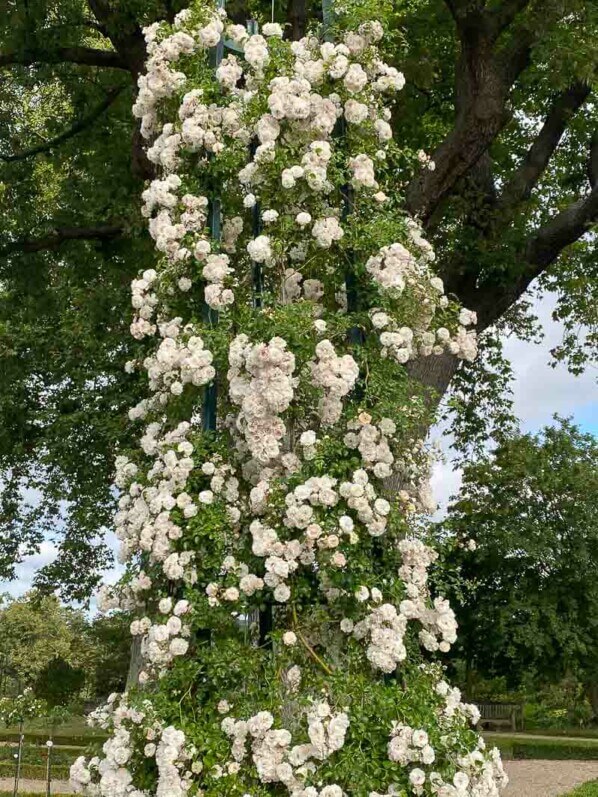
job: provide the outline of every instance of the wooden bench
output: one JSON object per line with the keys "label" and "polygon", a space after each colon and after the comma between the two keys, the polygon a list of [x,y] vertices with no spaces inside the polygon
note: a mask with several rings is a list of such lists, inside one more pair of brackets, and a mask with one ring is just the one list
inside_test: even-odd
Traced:
{"label": "wooden bench", "polygon": [[484,727],[509,727],[513,732],[523,728],[523,705],[514,703],[487,702],[489,703],[478,703],[477,705],[480,711],[480,719],[477,726],[480,731]]}

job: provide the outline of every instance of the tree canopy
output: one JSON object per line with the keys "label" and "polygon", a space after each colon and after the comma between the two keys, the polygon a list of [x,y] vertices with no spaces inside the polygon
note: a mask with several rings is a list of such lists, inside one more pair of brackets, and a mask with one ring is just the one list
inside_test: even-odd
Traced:
{"label": "tree canopy", "polygon": [[[461,492],[438,530],[457,546],[448,557],[448,571],[458,573],[452,590],[460,624],[459,653],[470,668],[488,677],[505,676],[511,686],[518,687],[525,679],[542,683],[574,674],[584,685],[598,715],[598,582],[598,444],[592,435],[585,434],[565,419],[537,435],[527,434],[505,438],[494,452],[465,468]],[[474,540],[477,547],[470,551],[467,540]]]}
{"label": "tree canopy", "polygon": [[[141,27],[163,17],[171,20],[182,5],[168,0],[30,0],[26,3],[9,0],[0,26],[0,202],[3,220],[0,232],[0,354],[3,378],[0,383],[0,463],[3,479],[1,576],[10,577],[17,559],[36,549],[46,533],[59,540],[60,557],[39,575],[39,585],[61,583],[66,594],[80,598],[89,592],[108,554],[101,535],[115,501],[110,487],[115,453],[129,444],[131,431],[123,411],[141,394],[138,377],[121,371],[135,349],[125,332],[131,320],[126,288],[136,271],[154,259],[140,219],[138,198],[144,179],[152,175],[130,108],[145,56]],[[396,167],[396,191],[412,214],[420,218],[438,253],[438,271],[449,293],[478,313],[478,328],[497,352],[493,324],[530,332],[524,294],[531,284],[558,292],[557,315],[565,322],[566,338],[554,355],[581,369],[596,342],[596,256],[592,228],[598,213],[598,146],[595,102],[598,7],[587,0],[403,0],[370,5],[392,33],[391,62],[405,73],[408,85],[392,119],[394,135],[408,155]],[[471,405],[463,396],[497,395],[498,356],[459,368],[459,404],[466,417]],[[433,389],[442,393],[457,370],[456,358],[444,354],[413,365],[412,372]],[[295,38],[322,15],[319,4],[291,0],[274,11]],[[232,17],[269,19],[270,3],[233,4]],[[466,436],[479,427],[479,416],[460,426]],[[419,149],[431,155],[435,169],[417,159]],[[504,405],[494,418],[500,424]]]}
{"label": "tree canopy", "polygon": [[5,694],[31,688],[37,697],[44,699],[51,705],[62,704],[77,697],[84,689],[87,698],[103,698],[122,688],[126,672],[130,647],[128,615],[88,618],[84,612],[61,604],[55,596],[45,596],[34,591],[17,600],[5,596],[0,606],[0,690]]}
{"label": "tree canopy", "polygon": [[85,654],[83,644],[78,651],[73,644],[79,636],[79,632],[84,623],[83,618],[78,612],[62,607],[55,597],[43,597],[30,594],[19,600],[5,599],[0,610],[0,652],[3,680],[10,679],[14,681],[19,689],[31,686],[50,662],[57,659],[67,661],[76,667],[80,664]]}

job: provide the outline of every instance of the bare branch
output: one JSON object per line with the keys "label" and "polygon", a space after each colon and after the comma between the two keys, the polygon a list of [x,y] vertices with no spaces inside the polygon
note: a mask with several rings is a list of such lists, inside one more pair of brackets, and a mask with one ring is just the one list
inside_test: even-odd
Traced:
{"label": "bare branch", "polygon": [[15,253],[21,253],[26,254],[55,249],[61,246],[64,242],[76,240],[108,240],[120,237],[124,231],[124,227],[120,224],[102,224],[94,226],[78,227],[57,227],[45,236],[37,238],[12,241],[0,248],[0,258]]}
{"label": "bare branch", "polygon": [[70,63],[95,67],[121,69],[129,71],[129,68],[117,52],[85,47],[58,47],[51,50],[33,50],[16,52],[0,53],[0,66],[46,64]]}
{"label": "bare branch", "polygon": [[59,135],[52,139],[22,152],[9,155],[0,155],[0,160],[7,162],[11,162],[20,161],[39,154],[50,151],[62,143],[68,140],[84,130],[100,117],[112,104],[119,95],[124,89],[124,85],[109,91],[105,99],[91,112],[86,116],[79,120],[68,129]]}
{"label": "bare branch", "polygon": [[504,188],[498,202],[498,210],[503,212],[514,211],[519,203],[528,199],[533,189],[544,172],[554,152],[559,144],[571,118],[584,103],[590,94],[590,87],[582,83],[576,83],[558,95],[554,100],[543,126],[520,166]]}

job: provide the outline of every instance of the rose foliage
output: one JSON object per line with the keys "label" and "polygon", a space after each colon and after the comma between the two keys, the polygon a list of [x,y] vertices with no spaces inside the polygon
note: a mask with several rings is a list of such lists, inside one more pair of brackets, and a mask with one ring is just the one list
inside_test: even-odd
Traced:
{"label": "rose foliage", "polygon": [[[402,156],[389,127],[393,97],[403,88],[403,75],[382,60],[383,26],[368,19],[324,42],[313,34],[290,44],[276,23],[250,35],[243,26],[228,24],[225,13],[198,3],[167,24],[146,28],[148,59],[134,109],[159,175],[143,194],[143,210],[160,259],[133,282],[133,337],[147,345],[146,356],[126,367],[147,372],[150,393],[129,414],[140,422],[140,449],[117,458],[117,487],[122,491],[115,524],[129,572],[120,586],[102,590],[102,607],[133,610],[132,635],[139,637],[143,661],[139,685],[95,713],[91,720],[112,732],[100,756],[76,761],[71,776],[80,789],[106,797],[291,794],[295,797],[418,795],[492,797],[505,782],[497,751],[488,752],[472,726],[478,712],[444,681],[437,657],[456,640],[456,618],[445,599],[430,596],[426,572],[437,556],[411,532],[417,514],[430,510],[429,455],[418,436],[429,411],[404,370],[408,360],[450,352],[468,360],[475,357],[474,315],[450,301],[432,269],[433,252],[418,226],[384,190]],[[220,58],[223,38],[235,52]]]}

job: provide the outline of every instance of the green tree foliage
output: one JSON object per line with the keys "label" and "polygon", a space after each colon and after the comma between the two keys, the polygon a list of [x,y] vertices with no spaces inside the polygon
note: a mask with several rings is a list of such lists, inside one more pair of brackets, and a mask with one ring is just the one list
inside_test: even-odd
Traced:
{"label": "green tree foliage", "polygon": [[[510,686],[518,686],[524,680],[541,684],[572,673],[585,684],[596,715],[598,706],[598,442],[564,419],[555,426],[545,428],[540,435],[515,435],[505,438],[494,452],[465,468],[462,491],[438,530],[452,548],[446,560],[446,581],[451,584],[450,573],[459,571],[459,577],[451,585],[460,625],[459,654],[470,668],[488,677],[505,676]],[[477,544],[476,550],[470,551],[467,543],[472,538]]]}
{"label": "green tree foliage", "polygon": [[36,696],[53,705],[60,705],[82,694],[89,699],[100,699],[123,688],[130,647],[127,616],[89,618],[81,611],[62,605],[56,597],[32,592],[19,599],[13,600],[6,597],[0,607],[0,686],[3,692],[15,692],[31,686]]}
{"label": "green tree foliage", "polygon": [[79,652],[74,629],[80,628],[82,619],[78,617],[75,611],[61,606],[58,600],[52,596],[43,597],[30,592],[24,598],[16,600],[7,600],[2,606],[0,613],[0,657],[4,678],[12,679],[20,689],[33,685],[51,661],[58,659],[77,665],[84,654],[83,646]]}
{"label": "green tree foliage", "polygon": [[[60,585],[71,598],[87,595],[108,555],[102,533],[115,499],[110,487],[115,452],[130,442],[124,411],[140,393],[137,376],[124,376],[121,365],[135,353],[126,329],[131,320],[126,287],[139,268],[154,261],[139,216],[139,192],[150,171],[130,109],[144,54],[141,27],[159,18],[172,18],[184,3],[179,0],[7,0],[0,24],[0,364],[0,467],[3,481],[1,577],[10,577],[19,558],[37,549],[43,536],[52,533],[60,547],[59,558],[39,575],[39,586]],[[350,14],[380,17],[393,32],[391,61],[405,72],[408,84],[393,121],[395,136],[414,156],[397,166],[396,193],[404,196],[409,211],[423,220],[439,254],[438,267],[449,291],[478,313],[480,332],[499,322],[524,334],[529,328],[521,298],[530,284],[559,293],[557,315],[566,323],[566,340],[554,355],[582,369],[596,341],[596,263],[594,238],[587,235],[598,215],[595,85],[598,8],[591,0],[400,0],[394,3],[351,0],[344,4]],[[460,430],[485,435],[489,425],[471,416],[481,384],[486,411],[500,393],[507,371],[490,334],[486,368],[462,368],[456,405],[465,414]],[[319,3],[290,0],[274,8],[295,38],[322,15]],[[430,358],[412,370],[424,383],[442,394],[456,372],[457,362],[449,357]],[[232,3],[235,18],[270,18],[270,2]],[[485,416],[499,428],[509,405],[503,402]],[[420,166],[415,153],[422,147],[433,156],[435,171]],[[579,338],[580,323],[589,333]]]}
{"label": "green tree foliage", "polygon": [[75,668],[62,658],[56,658],[49,662],[38,676],[34,689],[36,696],[46,701],[50,707],[65,705],[82,691],[85,681],[85,671],[80,668]]}
{"label": "green tree foliage", "polygon": [[129,663],[131,640],[129,630],[130,618],[125,614],[120,613],[115,615],[99,616],[93,619],[89,627],[88,633],[93,643],[93,654],[87,666],[92,669],[88,674],[88,685],[90,696],[97,699],[104,698],[114,692],[124,692],[127,671]]}

